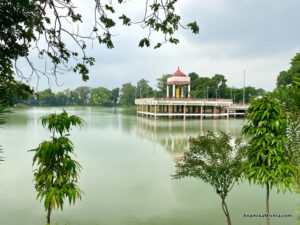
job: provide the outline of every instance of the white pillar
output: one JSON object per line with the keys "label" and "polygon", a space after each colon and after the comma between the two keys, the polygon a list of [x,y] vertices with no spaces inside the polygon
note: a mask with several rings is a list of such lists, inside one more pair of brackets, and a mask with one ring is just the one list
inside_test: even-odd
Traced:
{"label": "white pillar", "polygon": [[188,98],[190,98],[190,83],[188,86]]}
{"label": "white pillar", "polygon": [[185,97],[184,96],[184,88],[185,87],[181,86],[181,98]]}
{"label": "white pillar", "polygon": [[167,93],[166,97],[169,98],[169,85],[167,85]]}
{"label": "white pillar", "polygon": [[173,98],[175,98],[175,84],[173,84]]}

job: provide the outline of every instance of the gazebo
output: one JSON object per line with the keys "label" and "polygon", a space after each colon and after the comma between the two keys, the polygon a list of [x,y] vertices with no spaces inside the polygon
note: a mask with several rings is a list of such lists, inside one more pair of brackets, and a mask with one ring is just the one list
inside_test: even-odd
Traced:
{"label": "gazebo", "polygon": [[[241,106],[243,107],[236,105],[234,105],[232,99],[215,99],[217,98],[205,99],[201,98],[193,99],[190,98],[190,91],[191,79],[180,71],[179,66],[178,69],[172,76],[167,79],[167,83],[166,98],[159,98],[155,97],[149,98],[141,98],[135,99],[135,103],[137,106],[137,115],[143,116],[164,117],[169,117],[170,119],[174,117],[186,118],[187,117],[198,117],[202,119],[204,117],[218,118],[225,117],[229,120],[230,115],[235,117],[238,115],[244,115],[245,110],[249,106]],[[171,84],[173,88],[172,97],[169,96],[170,92],[169,87]],[[186,89],[185,86],[187,86],[188,93],[184,93]]]}
{"label": "gazebo", "polygon": [[[181,98],[184,98],[184,86],[187,85],[188,85],[188,98],[190,98],[190,83],[191,85],[190,77],[187,76],[180,71],[179,66],[178,69],[172,76],[167,79],[167,93],[166,97],[169,98],[169,86],[171,85],[173,86],[173,90],[172,94],[173,94],[172,98],[179,98],[179,92],[181,86]],[[177,90],[176,88],[177,85]]]}

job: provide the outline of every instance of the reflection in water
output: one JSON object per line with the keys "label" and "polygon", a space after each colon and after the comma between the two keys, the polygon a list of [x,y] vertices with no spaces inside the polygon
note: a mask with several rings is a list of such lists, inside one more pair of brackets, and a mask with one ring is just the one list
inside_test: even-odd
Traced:
{"label": "reflection in water", "polygon": [[194,137],[205,134],[208,131],[216,132],[221,131],[231,133],[235,136],[240,136],[240,130],[244,123],[244,120],[233,120],[221,119],[203,120],[199,119],[175,120],[157,119],[141,117],[137,117],[136,124],[136,131],[139,136],[144,137],[152,141],[158,142],[165,148],[167,152],[172,158],[174,162],[179,162],[183,154],[183,153],[189,149],[189,144],[188,140],[190,137]]}

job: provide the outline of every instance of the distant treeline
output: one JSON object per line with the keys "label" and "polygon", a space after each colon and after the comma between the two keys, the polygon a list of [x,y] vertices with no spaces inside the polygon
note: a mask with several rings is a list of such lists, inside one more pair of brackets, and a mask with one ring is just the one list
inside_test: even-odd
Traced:
{"label": "distant treeline", "polygon": [[[167,78],[173,75],[169,74],[166,74],[157,79],[157,89],[155,89],[149,85],[147,80],[143,79],[139,80],[135,86],[130,83],[123,84],[121,88],[115,88],[111,90],[103,87],[93,88],[83,86],[79,87],[74,90],[70,90],[68,89],[61,92],[55,93],[50,89],[35,93],[30,98],[25,101],[21,101],[15,98],[15,103],[21,103],[30,105],[53,106],[78,105],[84,105],[91,104],[96,105],[111,106],[119,104],[127,106],[134,105],[134,99],[137,98],[162,97],[166,97],[166,88]],[[227,81],[224,75],[216,74],[212,78],[206,77],[200,77],[197,73],[193,72],[187,75],[191,78],[191,98],[232,98],[235,103],[242,103],[243,99],[243,88],[227,87]],[[249,103],[252,98],[264,94],[265,90],[261,88],[257,89],[248,85],[245,89],[245,102]],[[172,97],[172,88],[170,88],[170,94]]]}

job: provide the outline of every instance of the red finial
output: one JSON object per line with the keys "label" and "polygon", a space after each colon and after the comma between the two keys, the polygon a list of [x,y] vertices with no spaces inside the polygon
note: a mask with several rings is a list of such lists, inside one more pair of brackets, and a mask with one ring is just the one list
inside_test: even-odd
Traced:
{"label": "red finial", "polygon": [[180,67],[178,65],[178,70],[172,75],[174,76],[186,76],[180,71]]}

